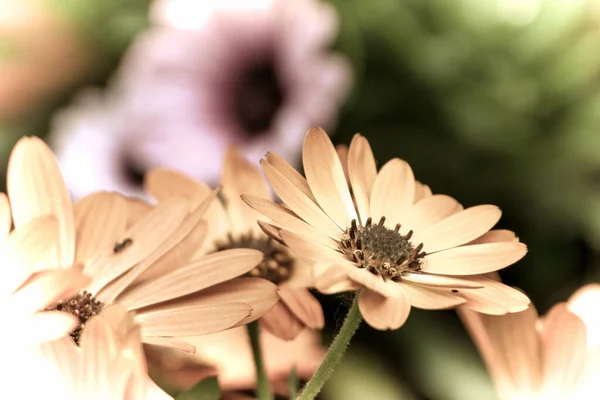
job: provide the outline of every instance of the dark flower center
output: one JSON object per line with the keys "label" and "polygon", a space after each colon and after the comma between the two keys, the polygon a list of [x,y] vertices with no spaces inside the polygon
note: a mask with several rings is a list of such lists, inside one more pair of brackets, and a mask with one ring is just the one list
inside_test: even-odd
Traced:
{"label": "dark flower center", "polygon": [[285,247],[268,237],[255,238],[251,235],[244,235],[238,238],[234,238],[230,235],[227,241],[223,242],[217,244],[217,251],[241,248],[248,248],[261,251],[265,255],[260,264],[246,274],[247,276],[254,277],[258,277],[269,280],[275,284],[281,283],[289,279],[291,274],[294,260],[290,255]]}
{"label": "dark flower center", "polygon": [[356,220],[352,220],[351,227],[347,228],[341,242],[341,251],[361,268],[365,268],[373,274],[395,281],[400,281],[402,273],[408,271],[416,272],[420,270],[421,259],[427,254],[422,251],[423,244],[414,247],[410,240],[413,234],[410,230],[405,236],[399,232],[401,225],[397,224],[394,230],[384,227],[385,217],[382,217],[377,225],[372,224],[372,219],[368,218],[364,226],[357,226]]}
{"label": "dark flower center", "polygon": [[139,188],[143,187],[144,176],[147,169],[141,163],[136,161],[131,155],[125,153],[120,156],[120,165],[121,173],[126,183],[134,187]]}
{"label": "dark flower center", "polygon": [[283,87],[278,77],[273,60],[269,60],[266,62],[260,63],[246,69],[241,75],[235,87],[235,93],[233,93],[233,111],[242,129],[251,136],[262,133],[270,127],[277,112],[284,100],[284,92]]}
{"label": "dark flower center", "polygon": [[76,344],[79,345],[82,332],[87,321],[92,317],[100,313],[100,312],[104,306],[104,304],[96,299],[92,294],[84,290],[82,293],[75,295],[64,300],[60,300],[53,306],[46,308],[46,311],[60,311],[67,312],[75,316],[79,319],[79,324],[70,335]]}

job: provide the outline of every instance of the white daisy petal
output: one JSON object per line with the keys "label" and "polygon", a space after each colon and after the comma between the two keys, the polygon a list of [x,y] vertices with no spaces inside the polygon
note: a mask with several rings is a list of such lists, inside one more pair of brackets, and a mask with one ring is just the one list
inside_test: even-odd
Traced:
{"label": "white daisy petal", "polygon": [[491,243],[471,245],[457,247],[432,254],[426,256],[421,268],[425,272],[436,274],[451,275],[471,275],[487,273],[498,270],[514,263],[521,259],[527,253],[527,248],[523,243],[507,242],[500,242],[498,243]]}
{"label": "white daisy petal", "polygon": [[321,207],[337,225],[341,229],[345,229],[351,220],[358,218],[339,158],[329,137],[322,129],[314,128],[306,134],[303,150],[303,163],[307,180],[313,194]]}
{"label": "white daisy petal", "polygon": [[366,289],[359,293],[358,305],[362,315],[366,322],[373,327],[380,330],[394,330],[400,328],[407,319],[410,312],[411,307],[408,296],[402,289],[399,289],[394,297],[384,297],[378,292]]}
{"label": "white daisy petal", "polygon": [[382,216],[386,216],[386,225],[393,227],[398,223],[402,221],[414,202],[415,184],[414,174],[407,162],[400,159],[396,158],[389,161],[382,167],[377,176],[373,185],[370,201],[370,215],[376,223]]}
{"label": "white daisy petal", "polygon": [[363,224],[371,214],[370,209],[370,194],[377,175],[376,163],[370,146],[368,142],[363,136],[356,134],[352,140],[349,148],[348,159],[348,172],[354,197]]}
{"label": "white daisy petal", "polygon": [[492,228],[499,220],[501,216],[501,212],[498,207],[490,205],[482,205],[469,208],[450,216],[426,229],[415,232],[414,237],[415,243],[424,243],[424,251],[430,253],[455,247],[469,242],[481,236]]}

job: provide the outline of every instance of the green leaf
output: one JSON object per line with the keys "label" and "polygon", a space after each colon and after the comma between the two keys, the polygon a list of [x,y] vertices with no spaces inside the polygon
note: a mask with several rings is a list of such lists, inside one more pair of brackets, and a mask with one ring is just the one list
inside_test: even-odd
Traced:
{"label": "green leaf", "polygon": [[188,391],[180,394],[176,397],[176,400],[219,400],[221,396],[221,391],[216,377],[212,377],[202,381],[198,383]]}

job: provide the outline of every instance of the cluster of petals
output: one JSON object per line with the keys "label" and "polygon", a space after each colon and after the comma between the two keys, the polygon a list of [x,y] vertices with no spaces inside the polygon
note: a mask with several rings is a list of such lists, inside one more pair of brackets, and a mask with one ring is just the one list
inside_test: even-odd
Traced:
{"label": "cluster of petals", "polygon": [[[192,352],[194,347],[179,340],[178,337],[206,334],[244,324],[259,317],[278,301],[277,287],[267,281],[251,278],[234,279],[252,269],[262,258],[261,252],[243,249],[219,252],[208,256],[195,254],[206,233],[206,226],[202,219],[204,213],[217,194],[214,190],[200,204],[192,205],[186,198],[176,197],[155,206],[114,193],[99,192],[72,203],[53,154],[40,139],[26,137],[19,141],[12,152],[9,163],[7,188],[12,201],[12,213],[17,233],[27,218],[40,218],[48,215],[56,233],[48,236],[54,240],[53,254],[60,266],[78,265],[89,280],[58,277],[48,280],[43,276],[33,278],[30,284],[43,285],[41,294],[55,301],[66,299],[69,294],[84,289],[105,306],[115,302],[136,314],[135,319],[140,325],[143,342],[175,347]],[[52,303],[44,298],[43,306]]]}
{"label": "cluster of petals", "polygon": [[[360,291],[358,305],[365,320],[376,329],[397,329],[405,322],[412,306],[424,309],[446,309],[463,305],[480,312],[498,315],[527,309],[530,300],[520,292],[486,276],[519,260],[526,254],[527,249],[511,231],[493,229],[502,214],[496,206],[484,205],[466,208],[449,196],[432,193],[429,187],[416,181],[409,164],[398,158],[390,159],[379,171],[367,139],[356,134],[342,160],[323,129],[311,129],[306,136],[302,154],[305,177],[274,153],[269,153],[260,163],[271,185],[283,204],[250,193],[242,197],[249,205],[270,219],[262,224],[277,236],[300,258],[313,265],[314,284],[323,293]],[[419,270],[402,270],[399,279],[384,279],[362,267],[342,252],[342,240],[353,220],[361,228],[370,217],[375,223],[385,216],[385,227],[392,229],[400,223],[399,233],[411,238],[411,243],[423,245],[424,255]]]}
{"label": "cluster of petals", "polygon": [[[211,204],[206,214],[207,232],[201,252],[209,254],[216,250],[218,244],[232,241],[242,244],[246,242],[250,248],[252,241],[271,240],[270,246],[277,246],[283,251],[288,251],[284,246],[266,235],[257,222],[260,215],[241,200],[241,195],[245,193],[266,198],[271,195],[260,171],[245,158],[234,148],[229,148],[224,159],[221,183],[221,198]],[[261,325],[273,334],[285,340],[293,340],[304,328],[321,329],[324,324],[324,317],[320,303],[307,289],[313,285],[311,265],[295,257],[291,257],[291,269],[290,276],[278,284],[279,302],[260,319]],[[149,172],[146,177],[146,187],[148,192],[160,202],[167,201],[174,196],[187,198],[195,204],[200,203],[211,191],[209,187],[188,177],[181,173],[167,169],[157,169]]]}
{"label": "cluster of petals", "polygon": [[590,400],[598,398],[597,387],[597,379],[600,372],[600,317],[597,312],[600,301],[600,284],[589,284],[576,291],[567,302],[558,303],[551,308],[546,315],[539,317],[533,305],[521,312],[498,316],[481,314],[464,308],[459,308],[459,314],[480,352],[495,385],[500,400],[536,399],[551,400],[567,399],[574,400]]}
{"label": "cluster of petals", "polygon": [[140,327],[134,320],[133,313],[127,313],[121,306],[114,304],[108,306],[99,314],[91,318],[81,336],[80,347],[73,346],[71,338],[65,337],[49,342],[42,343],[29,349],[27,356],[22,362],[28,361],[31,373],[36,373],[37,384],[33,387],[22,383],[23,373],[15,377],[20,386],[15,393],[25,394],[30,398],[41,398],[52,392],[52,397],[68,400],[172,400],[172,397],[161,389],[148,377],[145,358],[141,341]]}

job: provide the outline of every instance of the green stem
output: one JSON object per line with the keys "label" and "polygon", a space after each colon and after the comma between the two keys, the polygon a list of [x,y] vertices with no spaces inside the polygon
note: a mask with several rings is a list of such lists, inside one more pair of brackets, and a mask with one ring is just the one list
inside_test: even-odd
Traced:
{"label": "green stem", "polygon": [[356,332],[362,321],[362,317],[358,307],[358,292],[341,328],[330,347],[328,352],[323,362],[297,398],[297,400],[311,400],[316,397],[335,368],[342,358],[349,345],[351,339]]}
{"label": "green stem", "polygon": [[259,328],[258,324],[255,320],[247,325],[251,343],[256,372],[257,386],[257,394],[258,400],[274,400],[274,397],[271,391],[269,381],[264,366],[262,358],[261,349],[259,338]]}

